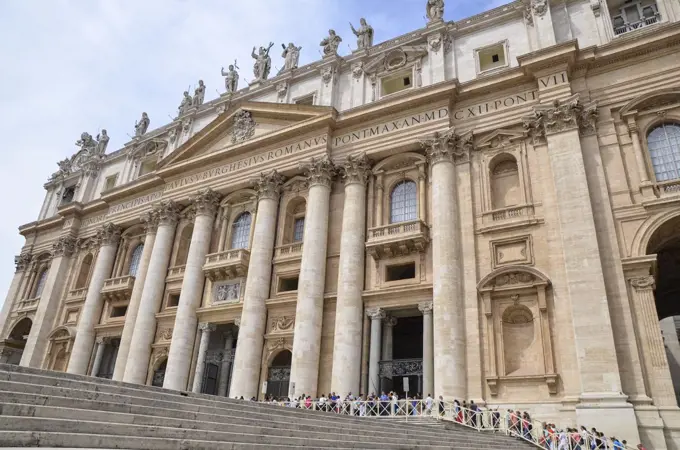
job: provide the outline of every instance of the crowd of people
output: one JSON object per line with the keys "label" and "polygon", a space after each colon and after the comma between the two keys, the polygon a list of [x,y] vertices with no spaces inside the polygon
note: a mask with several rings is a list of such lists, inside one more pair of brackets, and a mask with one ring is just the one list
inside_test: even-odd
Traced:
{"label": "crowd of people", "polygon": [[[355,396],[351,393],[342,398],[334,392],[314,398],[306,393],[296,398],[265,396],[264,402],[287,407],[358,416],[423,416],[446,417],[460,424],[480,430],[487,430],[504,432],[514,437],[535,443],[548,450],[620,450],[631,449],[625,440],[621,440],[614,436],[608,438],[601,432],[594,428],[588,429],[584,426],[578,428],[559,428],[554,423],[538,422],[533,420],[529,412],[509,409],[502,413],[498,408],[493,409],[483,408],[472,400],[447,402],[440,396],[436,399],[430,394],[424,397],[418,394],[402,398],[394,391],[379,394],[360,394]],[[638,444],[636,448],[640,450],[646,450],[642,444]],[[254,396],[250,401],[257,401]]]}

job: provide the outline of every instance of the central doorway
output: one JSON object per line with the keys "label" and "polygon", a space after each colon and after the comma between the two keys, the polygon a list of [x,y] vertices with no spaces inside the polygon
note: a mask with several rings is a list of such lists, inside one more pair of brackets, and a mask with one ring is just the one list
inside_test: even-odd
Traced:
{"label": "central doorway", "polygon": [[292,358],[292,353],[288,350],[283,350],[279,353],[278,353],[272,362],[268,372],[267,385],[266,394],[277,398],[283,397],[284,398],[288,396]]}
{"label": "central doorway", "polygon": [[[391,328],[392,340],[391,359],[387,359],[391,356],[384,354],[380,364],[381,390],[385,392],[393,391],[398,394],[400,398],[405,398],[408,389],[409,397],[418,394],[422,395],[423,383],[422,377],[423,337],[423,316],[397,317],[396,324]],[[409,314],[405,310],[403,314]],[[405,380],[408,379],[408,386]]]}

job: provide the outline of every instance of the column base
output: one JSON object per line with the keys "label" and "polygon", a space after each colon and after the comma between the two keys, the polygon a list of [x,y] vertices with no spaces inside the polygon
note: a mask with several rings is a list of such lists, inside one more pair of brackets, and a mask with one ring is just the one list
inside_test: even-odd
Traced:
{"label": "column base", "polygon": [[636,446],[639,441],[638,422],[632,405],[626,401],[628,397],[622,394],[606,393],[585,393],[580,395],[580,402],[575,406],[577,424],[590,428],[594,427],[603,432],[609,437],[615,436],[620,439],[624,439]]}

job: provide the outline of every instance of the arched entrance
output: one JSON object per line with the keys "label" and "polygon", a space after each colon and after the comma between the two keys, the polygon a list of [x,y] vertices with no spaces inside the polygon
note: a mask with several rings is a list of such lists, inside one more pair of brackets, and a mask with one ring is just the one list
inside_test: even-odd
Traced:
{"label": "arched entrance", "polygon": [[26,317],[17,322],[12,329],[6,340],[2,342],[4,363],[12,364],[19,364],[30,332],[32,327],[32,320]]}
{"label": "arched entrance", "polygon": [[669,220],[659,227],[652,235],[647,246],[647,255],[656,255],[656,263],[652,271],[655,283],[654,296],[656,309],[661,329],[666,354],[676,396],[676,399],[680,399],[680,341],[679,337],[680,329],[680,217],[676,217]]}
{"label": "arched entrance", "polygon": [[287,397],[289,388],[291,366],[292,362],[292,353],[288,350],[283,350],[274,357],[268,371],[266,395],[277,397]]}

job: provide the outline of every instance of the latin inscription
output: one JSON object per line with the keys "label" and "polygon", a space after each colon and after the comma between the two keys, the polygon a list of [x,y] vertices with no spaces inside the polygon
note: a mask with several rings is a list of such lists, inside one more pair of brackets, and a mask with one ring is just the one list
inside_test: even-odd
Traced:
{"label": "latin inscription", "polygon": [[302,151],[322,145],[326,145],[328,141],[327,135],[323,135],[312,138],[267,152],[262,153],[192,175],[167,183],[165,187],[165,192],[170,191],[194,184],[220,176],[222,176],[258,165],[267,162],[296,154]]}
{"label": "latin inscription", "polygon": [[359,130],[339,136],[333,138],[333,147],[339,147],[373,137],[381,136],[398,131],[404,130],[416,125],[446,118],[450,115],[447,108],[441,108],[435,110],[424,112],[416,115],[400,118],[390,122]]}
{"label": "latin inscription", "polygon": [[453,113],[453,118],[456,120],[460,120],[469,119],[500,111],[509,108],[537,100],[537,91],[535,90],[530,91],[519,94],[515,94],[510,96],[479,104],[457,110]]}
{"label": "latin inscription", "polygon": [[95,225],[103,222],[106,220],[107,214],[103,214],[101,215],[92,217],[84,219],[82,222],[82,226],[85,227],[92,225]]}
{"label": "latin inscription", "polygon": [[130,209],[150,203],[160,199],[163,193],[162,191],[158,191],[118,204],[110,207],[107,215],[112,215],[120,213]]}
{"label": "latin inscription", "polygon": [[552,87],[567,83],[568,81],[567,75],[566,71],[564,71],[559,73],[539,78],[538,81],[539,86],[539,90],[541,90]]}

